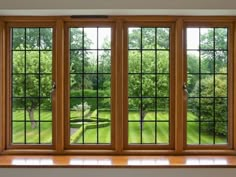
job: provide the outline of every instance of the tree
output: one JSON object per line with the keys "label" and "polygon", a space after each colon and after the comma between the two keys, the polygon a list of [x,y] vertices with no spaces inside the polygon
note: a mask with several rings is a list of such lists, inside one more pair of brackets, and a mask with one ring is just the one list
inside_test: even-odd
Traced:
{"label": "tree", "polygon": [[[25,67],[25,57],[24,52],[15,52],[13,55],[13,72],[14,74],[12,78],[13,82],[13,96],[18,96],[20,97],[13,102],[16,107],[23,108],[28,112],[31,123],[31,127],[34,128],[36,127],[36,123],[34,119],[34,113],[38,106],[43,103],[36,97],[43,96],[49,96],[51,89],[51,83],[52,81],[50,76],[40,76],[39,71],[39,52],[32,51],[27,53],[26,59],[26,69]],[[40,72],[45,73],[51,73],[52,67],[51,62],[52,56],[47,53],[42,52],[40,55]],[[24,72],[25,68],[27,73],[23,77],[17,74]],[[24,98],[25,95],[28,98]],[[39,92],[40,89],[40,94]]]}
{"label": "tree", "polygon": [[12,35],[13,45],[13,50],[18,49],[23,49],[25,48],[29,50],[38,50],[39,48],[42,49],[52,49],[52,28],[14,28],[12,29],[13,37]]}
{"label": "tree", "polygon": [[[169,79],[168,75],[148,74],[139,75],[135,74],[129,74],[129,88],[128,90],[129,96],[141,96],[143,97],[142,101],[141,99],[130,99],[129,102],[131,109],[136,109],[138,108],[140,113],[141,129],[142,127],[143,121],[145,117],[148,112],[154,110],[155,106],[155,100],[149,97],[154,97],[155,95],[161,97],[168,97],[169,95]],[[158,58],[159,62],[158,69],[157,69],[159,73],[166,73],[168,69],[168,64],[169,62],[167,53],[161,53]],[[146,67],[145,72],[151,72],[155,71],[155,59],[150,53],[146,53],[145,60],[143,60],[143,67]],[[131,72],[136,70],[140,67],[140,63],[135,60],[139,57],[136,53],[131,53],[129,56],[129,71]],[[166,102],[164,101],[160,101],[156,104],[158,104],[158,108],[164,110],[166,107]]]}
{"label": "tree", "polygon": [[[199,110],[201,110],[200,113],[201,117],[200,118],[203,123],[204,121],[204,124],[202,124],[201,129],[206,132],[210,133],[214,132],[217,136],[218,135],[226,136],[228,131],[227,129],[227,125],[225,123],[227,120],[227,99],[221,98],[222,97],[226,97],[227,95],[227,81],[224,75],[220,74],[222,75],[216,75],[215,78],[215,86],[214,88],[212,84],[213,82],[213,77],[211,76],[205,77],[205,78],[201,80],[201,95],[204,96],[213,96],[213,92],[215,92],[215,96],[220,98],[216,98],[212,99],[211,98],[201,99],[201,103],[199,106],[199,102],[195,99],[193,99],[191,103],[192,105],[192,109],[195,114],[195,115],[199,116]],[[194,95],[198,94],[199,92],[199,82],[197,82],[192,93]],[[224,74],[226,72],[226,68],[222,68],[220,71]]]}
{"label": "tree", "polygon": [[[133,98],[129,99],[129,105],[130,109],[138,109],[140,113],[140,124],[141,130],[143,127],[143,121],[148,111],[154,110],[155,106],[155,100],[149,97],[159,96],[162,97],[169,97],[169,52],[164,50],[165,51],[158,51],[153,50],[140,52],[139,50],[129,51],[129,81],[128,79],[129,85],[128,92],[130,96],[138,97],[142,96],[142,99],[137,99]],[[155,32],[155,28],[143,28],[142,40],[143,48],[151,49],[155,48]],[[169,34],[169,28],[157,28],[157,36],[164,37],[157,40],[158,41],[156,48],[163,49],[169,49],[169,36],[167,41],[166,39]],[[140,29],[135,29],[129,33],[129,48],[140,49],[141,40],[140,36]],[[166,101],[160,101],[157,103],[159,109],[166,109]],[[141,68],[143,73],[153,73],[151,74],[131,74],[134,73],[141,73]],[[142,56],[142,68],[141,65],[141,54]],[[152,74],[156,72],[161,74]],[[157,59],[155,62],[155,57]]]}
{"label": "tree", "polygon": [[[39,73],[52,73],[52,54],[50,50],[52,50],[52,28],[12,28],[12,44],[13,54],[12,61],[13,65],[12,71],[14,74],[12,78],[13,86],[13,96],[19,96],[19,98],[14,100],[14,104],[15,108],[23,108],[28,112],[31,123],[31,127],[34,128],[36,127],[36,123],[34,119],[34,112],[42,102],[36,97],[43,96],[49,96],[51,88],[51,76],[43,76]],[[39,52],[41,50],[48,50],[44,51]],[[26,73],[23,76],[22,73]],[[38,62],[40,58],[40,63]]]}
{"label": "tree", "polygon": [[[81,73],[84,71],[86,72],[91,71],[91,65],[89,60],[90,58],[91,52],[85,49],[89,49],[92,42],[83,31],[82,28],[70,28],[70,48],[72,49],[70,52],[70,73]],[[91,89],[92,87],[92,82],[88,75],[87,75],[83,78],[84,80],[83,84],[82,82],[82,75],[80,74],[75,74],[70,76],[71,83],[70,85],[71,89],[75,89],[76,90],[84,88],[85,89]]]}
{"label": "tree", "polygon": [[[192,107],[193,113],[199,117],[199,110],[200,112],[200,119],[205,123],[201,125],[201,129],[209,133],[214,133],[217,135],[227,136],[227,125],[224,123],[227,122],[227,99],[221,98],[222,97],[227,97],[227,58],[227,28],[204,28],[199,32],[201,32],[200,39],[200,48],[202,49],[200,59],[201,63],[201,73],[210,73],[206,75],[201,75],[201,81],[200,79],[201,88],[199,88],[199,80],[194,76],[190,76],[192,77],[188,82],[188,89],[191,96],[195,96],[200,94],[203,97],[210,97],[205,99],[201,99],[201,106],[199,106],[199,102],[195,99],[191,99],[190,104]],[[194,70],[194,65],[190,66],[187,71]],[[192,60],[194,56],[189,56],[188,61]],[[191,79],[195,77],[194,81]],[[209,98],[214,96],[216,98]],[[220,72],[222,74],[216,74]],[[195,84],[193,88],[193,83]]]}

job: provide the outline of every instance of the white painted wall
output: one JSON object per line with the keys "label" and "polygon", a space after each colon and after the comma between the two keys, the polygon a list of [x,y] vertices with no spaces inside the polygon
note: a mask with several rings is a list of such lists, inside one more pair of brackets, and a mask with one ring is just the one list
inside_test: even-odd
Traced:
{"label": "white painted wall", "polygon": [[153,169],[155,168],[145,169],[135,168],[131,169],[119,168],[112,169],[108,168],[107,169],[99,168],[63,168],[65,169],[59,168],[20,168],[18,169],[7,168],[3,169],[0,169],[0,177],[236,177],[236,168],[223,169],[217,168],[212,169],[204,168],[194,168],[196,169],[188,168],[159,168]]}
{"label": "white painted wall", "polygon": [[0,9],[235,9],[236,5],[235,0],[0,0]]}

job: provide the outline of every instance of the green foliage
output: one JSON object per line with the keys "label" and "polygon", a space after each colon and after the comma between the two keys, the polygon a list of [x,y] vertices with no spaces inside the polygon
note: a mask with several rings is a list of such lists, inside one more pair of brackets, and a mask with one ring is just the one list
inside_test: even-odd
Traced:
{"label": "green foliage", "polygon": [[[155,43],[157,44],[156,48],[161,49],[169,49],[169,37],[170,29],[168,28],[141,28],[143,29],[139,28],[130,28],[129,33],[129,48],[136,49],[143,47],[143,48],[154,49],[155,47]],[[141,42],[142,44],[142,46],[141,47]],[[141,35],[142,37],[142,39],[141,39]],[[142,31],[142,35],[141,34]]]}
{"label": "green foliage", "polygon": [[[95,90],[85,89],[83,94],[87,96],[82,100],[82,98],[70,99],[70,107],[72,110],[74,106],[79,104],[83,101],[88,103],[87,104],[91,107],[90,110],[93,111],[97,109],[97,105],[99,105],[99,108],[107,109],[110,110],[110,98],[105,98],[101,99],[101,98],[97,100],[96,98],[95,98],[92,99],[87,97],[96,97],[97,95],[97,90]],[[71,96],[82,97],[82,91],[78,89],[71,90]],[[102,96],[107,96],[108,94],[108,90],[98,90],[99,95]]]}
{"label": "green foliage", "polygon": [[[26,110],[31,110],[36,109],[39,105],[40,104],[38,99],[33,97],[43,96],[50,96],[51,84],[51,76],[49,75],[39,75],[41,72],[46,73],[51,73],[52,65],[51,67],[52,57],[49,53],[41,52],[40,55],[40,71],[39,68],[39,52],[38,52],[31,51],[26,53],[26,64],[25,61],[25,56],[24,52],[14,52],[13,55],[13,73],[18,74],[20,75],[13,75],[13,95],[16,96],[22,97],[25,95],[28,97],[32,97],[25,100],[24,98],[14,100],[14,107],[17,108],[23,108],[26,106]],[[25,77],[21,75],[20,74],[25,71],[25,69],[27,74],[26,77]],[[39,81],[40,83],[40,89],[39,86]],[[49,104],[47,103],[45,102],[45,104]]]}
{"label": "green foliage", "polygon": [[[192,105],[192,109],[195,114],[195,115],[199,116],[199,110],[200,112],[201,118],[200,116],[201,121],[205,122],[201,127],[203,131],[205,131],[211,133],[215,132],[216,135],[219,135],[226,136],[228,131],[227,128],[227,104],[227,99],[221,98],[204,98],[206,99],[201,99],[201,108],[199,104],[199,103],[195,98],[190,104]],[[227,97],[227,83],[226,76],[221,74],[222,75],[215,75],[215,87],[213,87],[213,80],[212,76],[205,77],[205,78],[201,80],[201,95],[204,96],[208,97],[213,96],[214,92],[216,97]],[[199,93],[199,82],[197,82],[191,95],[195,95]],[[226,72],[226,68],[222,68],[221,71],[222,73]],[[214,121],[216,122],[214,127]]]}
{"label": "green foliage", "polygon": [[[201,124],[201,129],[206,132],[210,134],[216,133],[216,135],[227,136],[227,114],[228,110],[227,103],[227,99],[221,97],[227,97],[227,61],[228,57],[227,48],[227,28],[200,28],[200,44],[199,48],[202,51],[196,55],[196,54],[189,52],[188,55],[188,72],[191,74],[188,74],[188,91],[190,96],[193,97],[197,96],[205,97],[200,100],[194,99],[190,99],[189,104],[189,109],[192,109],[195,115],[198,117],[200,116]],[[199,81],[199,75],[192,75],[192,73],[206,73],[201,75],[200,82]],[[211,73],[217,73],[214,75]]]}
{"label": "green foliage", "polygon": [[[156,95],[162,97],[168,97],[169,95],[169,75],[167,74],[143,74],[142,77],[139,75],[129,74],[129,89],[128,87],[129,96],[141,96],[141,81],[142,83],[142,96],[153,97]],[[143,70],[148,73],[155,72],[155,68],[158,67],[157,68],[158,73],[167,73],[169,68],[169,57],[168,53],[164,52],[159,52],[157,60],[158,60],[157,65],[156,67],[155,64],[155,58],[153,57],[152,53],[147,52],[145,55],[145,59],[143,61]],[[133,52],[129,54],[129,72],[131,73],[136,71],[140,64],[136,61],[139,56],[141,56],[137,53],[138,52],[134,53]],[[154,110],[154,105],[155,101],[154,100],[149,98],[150,99],[143,99],[142,102],[142,107],[143,111],[150,109]],[[141,109],[141,100],[139,99],[130,99],[129,104],[130,107],[136,109]],[[162,101],[158,101],[158,107],[161,108],[165,108],[166,104],[164,100]],[[157,90],[155,89],[157,86]]]}
{"label": "green foliage", "polygon": [[[42,49],[51,50],[52,48],[52,38],[53,40],[52,33],[52,28],[13,28],[13,37],[12,35],[13,41],[13,50],[20,49],[25,50],[23,49],[32,50],[39,50],[39,48]],[[40,38],[39,36],[40,33]],[[26,44],[25,42],[26,40]]]}

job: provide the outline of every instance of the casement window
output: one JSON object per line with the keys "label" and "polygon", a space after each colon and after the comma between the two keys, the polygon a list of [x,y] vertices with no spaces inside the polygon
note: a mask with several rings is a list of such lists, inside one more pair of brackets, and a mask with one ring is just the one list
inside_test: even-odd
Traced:
{"label": "casement window", "polygon": [[186,106],[186,130],[187,134],[186,141],[188,148],[232,148],[232,128],[233,124],[232,109],[232,104],[233,96],[232,92],[233,74],[232,69],[233,65],[232,56],[232,25],[228,24],[214,24],[208,25],[204,23],[196,24],[188,23],[185,29],[186,35],[186,84],[184,88],[188,95]]}
{"label": "casement window", "polygon": [[68,23],[66,26],[66,54],[67,62],[65,66],[66,74],[66,86],[67,86],[65,94],[66,103],[65,112],[67,124],[65,128],[66,136],[70,138],[65,140],[67,148],[78,149],[82,148],[91,149],[96,149],[100,148],[108,149],[112,147],[114,140],[111,138],[114,137],[114,118],[112,102],[115,102],[112,98],[113,93],[112,78],[114,72],[112,69],[112,61],[114,60],[112,47],[114,42],[114,28],[112,23],[97,24],[89,23],[82,25],[76,22],[77,23]]}
{"label": "casement window", "polygon": [[125,31],[127,35],[124,49],[128,52],[125,57],[125,65],[127,81],[125,84],[128,84],[124,92],[128,95],[125,98],[128,103],[124,108],[125,112],[124,121],[125,119],[125,142],[127,149],[166,149],[164,148],[170,149],[173,147],[174,139],[174,105],[173,107],[174,99],[174,94],[173,90],[174,80],[174,32],[174,24],[165,24],[160,23],[140,24],[136,23],[132,24],[127,23]]}
{"label": "casement window", "polygon": [[140,17],[115,17],[101,18],[39,17],[3,17],[0,24],[0,62],[1,66],[0,77],[0,117],[1,135],[0,148],[2,154],[141,154],[206,154],[210,151],[216,154],[233,154],[236,149],[236,141],[234,136],[236,132],[234,104],[234,64],[236,35],[233,17]]}
{"label": "casement window", "polygon": [[8,148],[15,148],[19,147],[24,148],[32,145],[35,148],[46,148],[53,145],[53,129],[54,119],[55,119],[53,106],[54,102],[52,98],[56,87],[55,83],[54,48],[54,43],[55,43],[53,35],[54,31],[54,27],[49,24],[19,24],[9,23],[7,26],[7,38],[6,42],[7,54],[7,58],[6,62],[7,70],[6,77],[7,109],[6,113],[7,117],[6,121],[7,129],[6,135]]}

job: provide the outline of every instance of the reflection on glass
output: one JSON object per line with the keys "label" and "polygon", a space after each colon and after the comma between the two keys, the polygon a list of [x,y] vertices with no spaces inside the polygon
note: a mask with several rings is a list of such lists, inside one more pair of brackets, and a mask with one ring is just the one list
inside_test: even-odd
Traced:
{"label": "reflection on glass", "polygon": [[111,144],[111,66],[111,28],[105,27],[85,27],[81,28],[70,28],[70,144]]}

